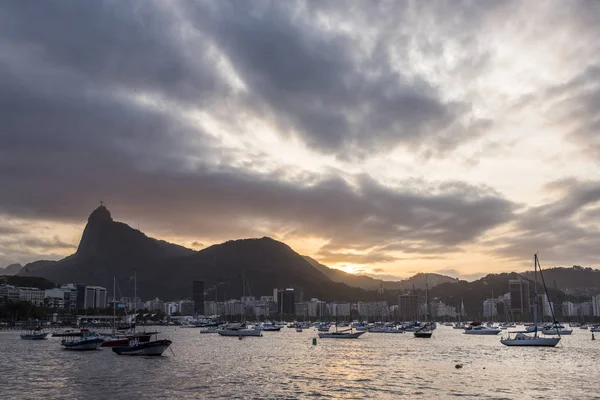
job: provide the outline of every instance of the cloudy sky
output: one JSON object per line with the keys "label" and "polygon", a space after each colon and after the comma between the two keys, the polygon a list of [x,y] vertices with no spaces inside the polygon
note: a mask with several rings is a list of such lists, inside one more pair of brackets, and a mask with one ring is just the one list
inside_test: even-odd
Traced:
{"label": "cloudy sky", "polygon": [[385,278],[409,276],[420,270],[471,278],[490,272],[526,269],[537,250],[544,266],[600,265],[600,3],[587,1],[298,1],[63,1],[8,1],[0,9],[0,266],[43,258],[58,259],[74,251],[89,213],[104,200],[114,217],[152,235],[197,249],[229,239],[271,236],[329,265]]}

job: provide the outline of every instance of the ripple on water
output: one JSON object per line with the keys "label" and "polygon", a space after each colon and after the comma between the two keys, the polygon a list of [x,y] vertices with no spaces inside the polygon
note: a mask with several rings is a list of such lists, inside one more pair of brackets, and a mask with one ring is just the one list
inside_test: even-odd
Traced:
{"label": "ripple on water", "polygon": [[[594,371],[600,359],[600,341],[592,342],[584,332],[575,332],[560,348],[552,349],[509,348],[501,346],[497,337],[470,337],[448,327],[439,327],[434,334],[435,340],[416,341],[409,335],[366,334],[356,341],[319,340],[317,347],[311,344],[315,332],[288,330],[242,341],[211,335],[200,335],[196,329],[174,329],[160,327],[163,334],[173,340],[173,353],[161,358],[120,357],[105,349],[88,353],[73,353],[61,350],[58,338],[34,343],[20,340],[17,332],[0,332],[0,398],[21,399],[39,398],[66,399],[145,398],[185,399],[210,398],[244,399],[329,398],[359,399],[370,398],[393,399],[409,397],[419,398],[469,397],[502,399],[509,398],[565,398],[591,399],[597,396],[591,390],[596,384]],[[464,365],[460,370],[453,368],[457,362]]]}

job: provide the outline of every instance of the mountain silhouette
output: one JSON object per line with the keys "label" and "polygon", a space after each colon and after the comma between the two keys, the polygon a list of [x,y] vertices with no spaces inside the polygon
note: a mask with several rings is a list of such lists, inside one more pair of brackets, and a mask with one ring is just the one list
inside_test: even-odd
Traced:
{"label": "mountain silhouette", "polygon": [[108,209],[102,205],[90,214],[76,253],[58,261],[40,261],[28,264],[19,272],[19,276],[36,276],[62,283],[73,282],[107,287],[111,292],[113,276],[117,279],[121,296],[133,296],[133,283],[130,278],[137,272],[138,296],[144,299],[156,297],[167,300],[190,298],[193,279],[204,280],[208,300],[216,298],[220,300],[238,298],[243,294],[259,296],[272,294],[274,288],[294,287],[297,291],[297,299],[315,297],[326,300],[367,299],[368,295],[360,289],[334,282],[285,244],[269,238],[235,240],[211,246],[198,252],[173,244],[151,238],[123,223],[114,221]]}
{"label": "mountain silhouette", "polygon": [[15,275],[22,269],[22,265],[20,264],[11,264],[4,268],[0,268],[0,276],[3,275],[10,276]]}
{"label": "mountain silhouette", "polygon": [[331,268],[319,262],[308,256],[304,256],[307,261],[333,281],[343,283],[353,287],[358,287],[367,290],[377,289],[396,290],[410,290],[414,287],[416,289],[425,289],[427,283],[430,288],[443,283],[451,283],[458,282],[458,279],[434,273],[419,273],[407,279],[399,281],[387,281],[370,277],[365,275],[357,275],[345,272],[338,269]]}

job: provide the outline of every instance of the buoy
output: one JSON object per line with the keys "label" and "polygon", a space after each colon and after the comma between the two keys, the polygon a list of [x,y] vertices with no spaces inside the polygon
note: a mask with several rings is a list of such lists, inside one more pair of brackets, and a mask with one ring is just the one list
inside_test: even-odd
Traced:
{"label": "buoy", "polygon": [[317,338],[313,338],[312,343],[313,346],[317,345]]}
{"label": "buoy", "polygon": [[594,332],[592,332],[592,340],[595,340]]}
{"label": "buoy", "polygon": [[241,340],[244,338],[241,336],[239,336],[238,339]]}
{"label": "buoy", "polygon": [[455,367],[457,369],[459,369],[463,367],[463,365],[461,364],[456,364]]}

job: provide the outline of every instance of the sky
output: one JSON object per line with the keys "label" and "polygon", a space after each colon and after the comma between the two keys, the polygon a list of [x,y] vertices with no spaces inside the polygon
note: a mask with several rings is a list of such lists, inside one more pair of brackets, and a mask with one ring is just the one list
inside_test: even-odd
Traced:
{"label": "sky", "polygon": [[198,250],[230,239],[270,236],[329,266],[386,279],[398,279],[420,272],[435,272],[470,279],[494,272],[527,270],[536,251],[544,267],[579,265],[600,268],[600,43],[600,2],[583,1],[152,1],[63,1],[5,2],[0,10],[0,266],[42,259],[59,259],[74,252],[89,214],[103,200],[115,218],[156,237]]}

